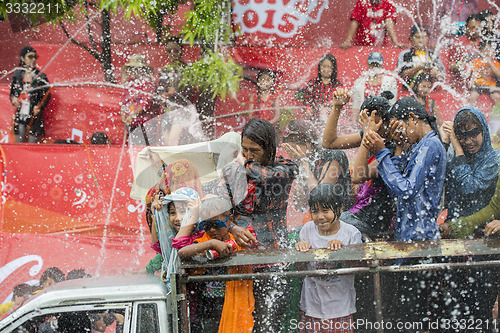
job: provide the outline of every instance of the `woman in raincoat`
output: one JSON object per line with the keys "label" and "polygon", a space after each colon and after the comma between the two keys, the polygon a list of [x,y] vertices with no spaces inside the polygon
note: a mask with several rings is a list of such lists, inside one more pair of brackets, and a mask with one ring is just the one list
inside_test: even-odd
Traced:
{"label": "woman in raincoat", "polygon": [[[479,109],[474,107],[466,107],[459,110],[454,118],[453,125],[446,123],[442,125],[443,140],[451,143],[453,149],[447,169],[447,201],[448,207],[447,222],[440,227],[445,235],[451,232],[453,236],[460,238],[472,236],[475,230],[474,226],[459,218],[474,214],[489,204],[495,190],[500,165],[497,151],[492,146],[487,121]],[[454,283],[448,288],[450,304],[447,308],[447,312],[453,315],[452,319],[475,320],[482,326],[487,326],[487,320],[492,320],[492,309],[495,302],[498,288],[498,274],[496,269],[481,268],[481,269],[458,270],[450,273],[450,281]],[[475,257],[475,260],[487,260],[494,259],[489,256]]]}

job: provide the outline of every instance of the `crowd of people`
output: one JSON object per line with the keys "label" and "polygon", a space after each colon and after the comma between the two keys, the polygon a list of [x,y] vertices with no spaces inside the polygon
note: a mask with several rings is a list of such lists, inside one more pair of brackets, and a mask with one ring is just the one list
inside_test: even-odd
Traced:
{"label": "crowd of people", "polygon": [[[298,251],[325,248],[335,251],[343,247],[380,238],[408,242],[457,238],[488,237],[500,231],[500,159],[491,139],[499,133],[493,111],[490,121],[475,105],[481,93],[490,96],[496,109],[500,109],[500,47],[498,31],[491,11],[467,16],[464,36],[451,40],[449,76],[438,54],[429,49],[430,30],[424,24],[414,24],[409,33],[411,48],[400,53],[397,63],[397,75],[383,70],[384,59],[380,52],[372,52],[368,57],[368,69],[348,91],[339,79],[336,57],[325,54],[318,63],[317,76],[306,84],[302,99],[310,120],[290,120],[280,127],[280,102],[275,93],[274,72],[262,69],[257,76],[257,92],[251,97],[250,116],[241,133],[241,152],[223,171],[215,189],[205,187],[193,162],[181,160],[162,166],[162,178],[146,195],[146,219],[151,235],[151,246],[158,254],[145,269],[150,274],[161,270],[162,279],[169,286],[169,276],[176,271],[176,260],[201,255],[223,258],[243,249],[277,249],[294,248]],[[256,279],[252,281],[209,282],[190,287],[189,298],[192,332],[280,332],[287,311],[301,323],[301,332],[352,332],[356,306],[356,293],[363,285],[355,287],[355,276],[306,277],[299,288],[288,279]],[[440,272],[406,272],[397,275],[390,287],[394,295],[389,318],[399,322],[440,322],[439,332],[461,332],[461,326],[447,325],[451,322],[468,323],[472,320],[476,332],[487,332],[498,293],[499,275],[494,267]],[[142,135],[160,145],[179,145],[206,139],[196,109],[189,101],[194,88],[181,84],[182,45],[172,39],[167,45],[172,64],[162,70],[157,85],[143,55],[133,55],[123,70],[123,83],[127,86],[121,102],[122,122],[138,137],[146,131],[143,125],[157,114],[166,115],[159,123],[161,134]],[[347,48],[355,44],[371,45],[383,36],[378,33],[382,27],[395,45],[401,46],[394,33],[395,12],[387,1],[360,1],[352,13],[349,33],[342,47]],[[41,135],[36,120],[50,91],[31,97],[31,103],[23,106],[22,93],[37,81],[26,71],[13,83],[12,102],[18,109],[16,131],[20,141]],[[468,106],[459,108],[452,121],[441,121],[436,104],[428,95],[435,83],[449,81],[456,91],[468,96]],[[307,212],[298,231],[298,241],[292,237],[287,222],[287,210],[291,198],[296,208]],[[232,272],[272,273],[290,269],[286,264],[228,268]],[[339,124],[352,98],[354,112],[348,119],[352,126],[352,133],[340,133]],[[375,26],[367,20],[365,8],[371,4],[386,12]],[[408,265],[457,259],[439,258],[435,259],[398,259],[395,264]],[[25,48],[20,54],[23,62],[28,68],[36,58],[36,50]],[[226,269],[207,268],[202,274],[224,274]],[[358,148],[354,160],[349,161],[344,150]],[[300,293],[300,303],[290,302],[295,293]],[[13,296],[24,297],[20,286]],[[35,78],[47,80],[34,71]]]}

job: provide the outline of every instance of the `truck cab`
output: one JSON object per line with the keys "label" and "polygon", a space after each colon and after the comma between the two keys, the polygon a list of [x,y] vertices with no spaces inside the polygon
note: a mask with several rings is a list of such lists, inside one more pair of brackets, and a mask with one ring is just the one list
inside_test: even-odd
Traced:
{"label": "truck cab", "polygon": [[0,332],[79,332],[136,332],[172,332],[172,313],[169,298],[165,286],[157,276],[135,275],[123,275],[121,276],[100,277],[65,281],[57,284],[35,295],[0,322]]}

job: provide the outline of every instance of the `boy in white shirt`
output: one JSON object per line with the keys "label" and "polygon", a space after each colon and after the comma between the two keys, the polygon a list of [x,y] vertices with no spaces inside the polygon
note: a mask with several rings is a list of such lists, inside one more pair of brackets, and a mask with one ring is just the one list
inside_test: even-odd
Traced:
{"label": "boy in white shirt", "polygon": [[[308,277],[304,279],[302,290],[300,306],[301,310],[301,333],[315,332],[319,331],[324,332],[353,332],[353,321],[352,314],[356,312],[355,304],[356,294],[354,286],[354,275],[341,275],[343,276],[319,277]],[[332,250],[338,250],[345,245],[358,244],[362,242],[361,233],[353,226],[338,220],[342,211],[343,191],[338,185],[323,183],[314,188],[310,193],[308,201],[313,221],[305,224],[299,234],[299,242],[294,246],[298,251],[306,252],[310,249],[325,248]],[[315,267],[310,268],[329,268],[330,267]]]}

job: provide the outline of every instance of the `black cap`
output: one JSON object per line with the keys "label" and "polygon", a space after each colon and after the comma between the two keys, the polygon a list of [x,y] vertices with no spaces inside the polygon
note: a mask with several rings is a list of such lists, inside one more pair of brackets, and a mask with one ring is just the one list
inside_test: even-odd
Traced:
{"label": "black cap", "polygon": [[28,53],[33,52],[37,53],[36,52],[36,51],[33,47],[29,46],[24,46],[26,47],[23,47],[20,53],[20,56],[23,57]]}

